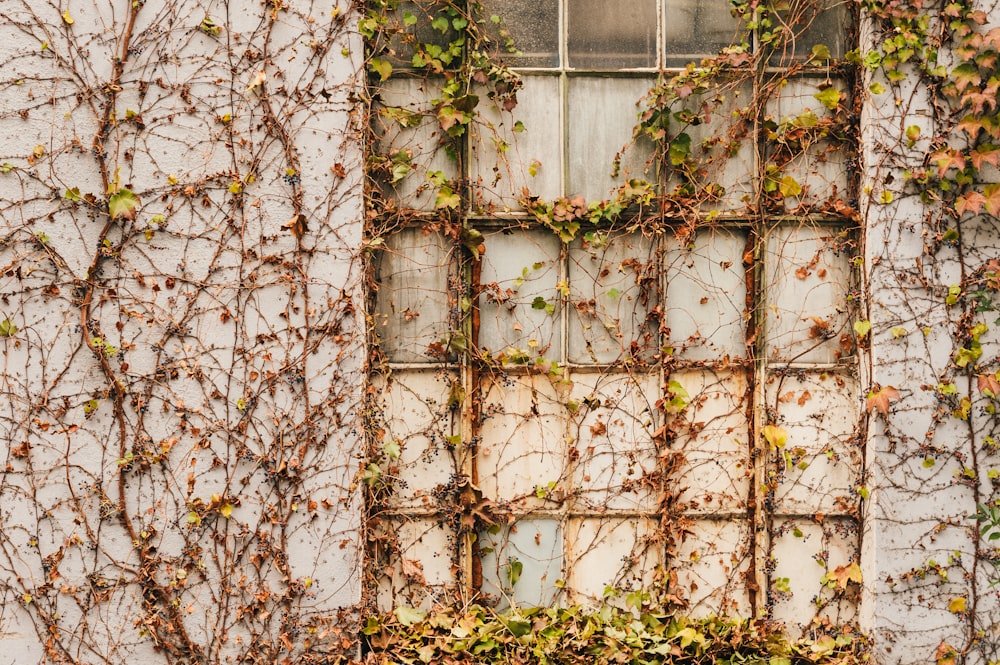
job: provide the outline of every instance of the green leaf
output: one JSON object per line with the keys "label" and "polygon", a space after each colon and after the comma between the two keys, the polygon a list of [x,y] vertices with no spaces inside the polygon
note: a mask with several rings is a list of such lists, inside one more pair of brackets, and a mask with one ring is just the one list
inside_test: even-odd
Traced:
{"label": "green leaf", "polygon": [[827,108],[832,110],[836,109],[842,97],[842,93],[834,87],[829,87],[813,95],[813,97]]}
{"label": "green leaf", "polygon": [[116,219],[120,217],[127,219],[134,220],[140,203],[139,199],[128,189],[122,188],[110,196],[108,203],[109,213],[112,219]]}
{"label": "green leaf", "polygon": [[64,196],[65,199],[74,202],[79,202],[81,199],[81,193],[79,187],[74,187],[70,189],[66,189]]}
{"label": "green leaf", "polygon": [[876,95],[879,95],[885,92],[885,86],[879,82],[872,82],[869,87],[870,92]]}
{"label": "green leaf", "polygon": [[832,58],[830,50],[825,44],[816,44],[812,47],[811,54],[811,59],[816,60],[829,60]]}
{"label": "green leaf", "polygon": [[672,165],[677,166],[684,164],[690,152],[691,138],[687,133],[681,133],[670,143],[669,150],[669,156]]}
{"label": "green leaf", "polygon": [[423,620],[426,616],[426,612],[423,610],[407,606],[401,606],[396,608],[394,613],[397,619],[405,626],[410,626]]}
{"label": "green leaf", "polygon": [[443,16],[437,16],[432,20],[431,24],[432,28],[442,33],[443,34],[447,32],[450,24],[447,18]]}
{"label": "green leaf", "polygon": [[18,327],[8,318],[4,318],[0,323],[0,337],[12,337],[17,333]]}
{"label": "green leaf", "polygon": [[415,25],[417,21],[417,17],[409,11],[405,11],[403,15],[403,21],[404,25],[409,26]]}
{"label": "green leaf", "polygon": [[393,68],[390,62],[380,58],[373,58],[369,65],[371,70],[379,75],[381,81],[385,81],[392,75]]}
{"label": "green leaf", "polygon": [[858,321],[854,323],[853,327],[856,333],[859,338],[863,338],[867,336],[871,329],[871,323],[867,319],[862,321]]}
{"label": "green leaf", "polygon": [[786,445],[788,433],[785,429],[772,424],[768,424],[763,427],[761,432],[767,442],[771,445],[772,449],[777,448],[782,448]]}
{"label": "green leaf", "polygon": [[442,186],[437,192],[435,200],[435,209],[441,209],[445,208],[456,209],[460,206],[461,201],[461,197],[448,186]]}
{"label": "green leaf", "polygon": [[802,191],[801,185],[790,175],[785,175],[781,180],[779,186],[779,190],[783,197],[791,197],[798,196]]}
{"label": "green leaf", "polygon": [[401,452],[401,446],[398,439],[393,439],[386,441],[383,445],[383,452],[389,459],[399,459]]}
{"label": "green leaf", "polygon": [[521,561],[515,559],[510,561],[507,567],[507,579],[512,586],[516,584],[519,580],[523,570],[523,565]]}

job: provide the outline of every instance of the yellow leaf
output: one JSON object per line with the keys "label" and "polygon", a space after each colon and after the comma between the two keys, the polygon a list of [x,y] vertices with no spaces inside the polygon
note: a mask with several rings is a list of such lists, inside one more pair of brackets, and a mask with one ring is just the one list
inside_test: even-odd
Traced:
{"label": "yellow leaf", "polygon": [[75,23],[75,20],[71,16],[68,9],[61,14],[63,20],[67,25],[71,25]]}
{"label": "yellow leaf", "polygon": [[219,511],[222,516],[228,519],[231,517],[234,508],[232,504],[227,502],[227,503],[220,507]]}
{"label": "yellow leaf", "polygon": [[787,431],[783,428],[770,424],[762,427],[762,434],[771,446],[773,448],[781,448],[785,446],[787,441]]}
{"label": "yellow leaf", "polygon": [[949,604],[948,608],[950,612],[958,614],[966,611],[967,607],[967,599],[964,597],[955,597]]}

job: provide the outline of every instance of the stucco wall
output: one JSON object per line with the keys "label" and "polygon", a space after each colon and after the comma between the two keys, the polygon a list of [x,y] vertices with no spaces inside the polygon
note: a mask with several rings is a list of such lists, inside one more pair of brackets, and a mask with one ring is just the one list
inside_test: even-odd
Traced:
{"label": "stucco wall", "polygon": [[342,649],[340,629],[352,629],[337,613],[358,604],[360,503],[356,485],[364,340],[358,297],[362,194],[357,110],[351,93],[362,54],[346,5],[333,3],[109,2],[4,2],[0,2],[0,192],[0,318],[4,325],[0,408],[5,470],[0,486],[0,663],[56,662],[233,662],[245,653],[272,663],[296,653]]}

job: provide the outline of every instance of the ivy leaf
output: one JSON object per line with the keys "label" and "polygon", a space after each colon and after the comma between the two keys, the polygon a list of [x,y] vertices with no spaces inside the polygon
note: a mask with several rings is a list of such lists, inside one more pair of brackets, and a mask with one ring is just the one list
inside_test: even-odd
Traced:
{"label": "ivy leaf", "polygon": [[393,69],[392,64],[386,60],[378,58],[373,58],[370,63],[371,70],[379,75],[381,81],[385,81],[391,76]]}
{"label": "ivy leaf", "polygon": [[426,612],[423,610],[407,606],[401,606],[396,608],[394,613],[397,619],[405,626],[410,626],[423,620],[426,616]]}
{"label": "ivy leaf", "polygon": [[871,392],[867,395],[866,404],[866,410],[869,414],[875,409],[884,415],[888,415],[891,401],[900,399],[900,394],[898,390],[891,386],[887,386]]}
{"label": "ivy leaf", "polygon": [[936,665],[956,665],[957,659],[957,652],[952,646],[942,641],[937,648],[935,654],[935,661]]}
{"label": "ivy leaf", "polygon": [[779,190],[783,197],[791,197],[798,196],[802,191],[802,186],[790,175],[785,175],[781,180],[779,186]]}
{"label": "ivy leaf", "polygon": [[220,507],[219,510],[220,513],[224,518],[229,519],[233,513],[234,507],[232,504],[227,502]]}
{"label": "ivy leaf", "polygon": [[8,318],[4,318],[0,323],[0,337],[12,337],[17,333],[18,327]]}
{"label": "ivy leaf", "polygon": [[986,200],[985,196],[978,192],[974,191],[970,191],[957,197],[955,201],[955,209],[958,214],[962,215],[968,211],[975,215],[979,213]]}
{"label": "ivy leaf", "polygon": [[140,202],[133,192],[126,188],[122,188],[110,196],[108,203],[109,214],[113,220],[120,217],[131,220],[135,219]]}
{"label": "ivy leaf", "polygon": [[867,336],[871,329],[871,324],[869,320],[864,320],[862,321],[858,321],[853,324],[853,327],[856,333],[859,338],[863,338]]}
{"label": "ivy leaf", "polygon": [[830,60],[832,57],[829,47],[824,44],[816,44],[812,47],[811,54],[811,60]]}
{"label": "ivy leaf", "polygon": [[957,614],[964,613],[967,609],[967,599],[964,597],[956,597],[950,601],[948,608],[950,612]]}
{"label": "ivy leaf", "polygon": [[862,584],[862,572],[858,563],[852,563],[846,566],[838,566],[831,574],[836,581],[839,588],[846,589],[849,582],[854,582],[858,584]]}
{"label": "ivy leaf", "polygon": [[72,25],[76,22],[71,16],[69,11],[67,10],[60,14],[63,20],[66,25]]}
{"label": "ivy leaf", "polygon": [[786,445],[788,435],[787,430],[776,425],[768,424],[763,427],[761,432],[765,439],[773,449],[782,448]]}
{"label": "ivy leaf", "polygon": [[435,200],[435,209],[441,209],[446,208],[453,209],[457,209],[461,202],[461,197],[448,186],[442,186],[437,192]]}
{"label": "ivy leaf", "polygon": [[81,193],[79,187],[74,187],[70,189],[66,189],[64,196],[65,199],[73,202],[77,202],[81,201]]}
{"label": "ivy leaf", "polygon": [[842,97],[842,93],[834,87],[829,87],[813,95],[813,97],[827,108],[832,110],[836,109]]}
{"label": "ivy leaf", "polygon": [[984,205],[986,209],[991,215],[998,216],[1000,213],[1000,184],[994,183],[995,184],[985,185],[983,193],[985,198],[984,201]]}
{"label": "ivy leaf", "polygon": [[294,216],[282,225],[282,228],[289,230],[297,240],[301,240],[308,230],[307,219],[304,214],[301,213]]}
{"label": "ivy leaf", "polygon": [[669,156],[672,165],[677,166],[684,164],[690,152],[691,138],[687,133],[681,133],[670,143],[669,150]]}

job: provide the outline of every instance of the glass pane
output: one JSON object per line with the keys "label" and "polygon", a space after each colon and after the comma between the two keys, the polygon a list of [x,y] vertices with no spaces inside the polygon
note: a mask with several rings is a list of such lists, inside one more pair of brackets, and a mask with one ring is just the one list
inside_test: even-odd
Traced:
{"label": "glass pane", "polygon": [[689,370],[672,372],[669,377],[673,392],[686,403],[678,417],[677,434],[671,448],[681,455],[674,487],[680,509],[690,513],[740,512],[745,511],[753,477],[746,404],[747,384],[743,373]]}
{"label": "glass pane", "polygon": [[634,375],[592,374],[575,373],[573,377],[573,390],[569,404],[573,417],[573,426],[567,439],[570,455],[575,461],[573,472],[574,493],[582,509],[656,511],[661,483],[655,476],[657,457],[653,436],[657,428],[656,398],[659,394],[659,374]]}
{"label": "glass pane", "polygon": [[557,506],[565,495],[569,478],[566,466],[566,396],[559,393],[564,387],[546,375],[524,375],[516,377],[500,377],[484,379],[478,463],[479,487],[488,499],[506,502],[514,508]]}
{"label": "glass pane", "polygon": [[437,506],[437,498],[441,496],[440,488],[447,485],[458,472],[459,463],[454,454],[456,449],[447,439],[458,432],[458,424],[452,420],[456,412],[452,407],[451,396],[459,379],[457,374],[445,372],[395,370],[387,384],[380,380],[378,406],[382,419],[379,431],[384,431],[382,446],[398,445],[398,455],[395,460],[388,456],[389,464],[382,477],[391,484],[392,490],[387,500],[389,505],[434,510]]}
{"label": "glass pane", "polygon": [[630,0],[626,2],[609,2],[605,0],[568,0],[568,50],[570,68],[608,70],[628,68],[654,67],[656,63],[656,29],[657,17],[655,0]]}
{"label": "glass pane", "polygon": [[[828,102],[835,103],[839,93],[841,105],[850,105],[843,80],[831,85],[828,79],[797,78],[790,80],[766,106],[767,170],[772,184],[770,196],[782,202],[786,210],[793,210],[803,205],[818,206],[827,211],[838,211],[846,207],[850,195],[848,169],[855,153],[852,141],[844,132],[828,124],[833,112],[816,98],[817,94],[833,95]],[[786,191],[789,181],[794,191]]]}
{"label": "glass pane", "polygon": [[[388,57],[394,67],[411,68],[414,53],[425,51],[428,44],[442,48],[446,53],[451,42],[457,38],[458,34],[450,24],[445,25],[443,30],[432,26],[432,21],[440,14],[440,6],[432,1],[431,0],[401,2],[398,9],[394,12],[387,30],[395,33],[390,37]],[[446,66],[457,66],[460,62],[459,58],[454,58],[449,62],[441,62]]]}
{"label": "glass pane", "polygon": [[570,321],[568,360],[573,363],[609,363],[635,358],[649,361],[658,350],[656,328],[648,315],[657,302],[658,273],[651,240],[638,233],[613,236],[595,231],[586,238],[575,241],[569,249]]}
{"label": "glass pane", "polygon": [[707,210],[743,212],[753,197],[755,177],[756,149],[750,125],[746,120],[746,106],[753,100],[752,88],[744,82],[722,82],[706,92],[692,94],[681,100],[674,100],[670,105],[673,116],[669,130],[672,140],[684,135],[690,138],[689,154],[697,165],[695,169],[688,164],[669,167],[666,191],[682,198],[693,197]]}
{"label": "glass pane", "polygon": [[668,237],[665,272],[667,276],[666,321],[669,332],[667,345],[674,349],[673,353],[685,360],[712,360],[723,361],[727,358],[739,358],[745,355],[744,327],[746,300],[746,279],[743,257],[746,247],[745,231],[720,228],[697,231],[693,238]]}
{"label": "glass pane", "polygon": [[787,430],[787,443],[782,449],[770,452],[775,472],[775,508],[782,514],[849,514],[857,510],[862,452],[855,431],[859,407],[857,395],[861,394],[857,382],[853,377],[831,373],[785,376],[780,374],[769,376],[766,383],[768,407],[777,414],[777,425]]}
{"label": "glass pane", "polygon": [[670,562],[671,569],[676,571],[680,590],[690,600],[690,615],[697,616],[716,614],[731,616],[748,616],[750,609],[750,595],[746,585],[752,559],[753,538],[747,521],[738,517],[726,517],[722,519],[689,520],[685,525],[675,556]]}
{"label": "glass pane", "polygon": [[[809,58],[812,54],[814,46],[823,45],[827,47],[832,58],[841,58],[844,54],[851,19],[849,5],[845,0],[826,0],[817,4],[812,0],[791,0],[788,10],[778,13],[784,29],[788,35],[782,47],[772,59],[772,63],[791,64],[791,60]],[[824,64],[821,59],[815,64]]]}
{"label": "glass pane", "polygon": [[[559,67],[559,48],[558,44],[559,24],[559,0],[482,0],[484,18],[499,16],[502,22],[493,31],[501,46],[500,58],[517,67]],[[516,53],[509,53],[507,39],[512,39]]]}
{"label": "glass pane", "polygon": [[[634,144],[632,137],[634,128],[638,121],[639,108],[638,103],[648,92],[654,83],[652,78],[614,78],[588,77],[571,77],[569,84],[569,177],[568,195],[582,195],[588,200],[600,200],[608,198],[612,190],[633,178],[655,182],[656,170],[649,162],[653,153],[650,145],[644,138]],[[612,177],[616,156],[622,161],[616,177]]]}
{"label": "glass pane", "polygon": [[562,168],[561,109],[558,77],[522,75],[523,88],[518,95],[519,103],[512,112],[502,111],[480,94],[483,124],[473,128],[470,133],[472,163],[471,180],[476,189],[475,205],[481,213],[490,214],[497,209],[520,208],[518,202],[526,192],[550,200],[561,195]]}
{"label": "glass pane", "polygon": [[773,609],[773,619],[784,621],[794,634],[811,626],[814,617],[825,618],[836,624],[846,624],[854,619],[860,592],[858,560],[858,531],[856,522],[850,519],[825,517],[821,515],[816,519],[794,519],[784,520],[777,524],[772,539],[774,569],[771,575],[769,594]]}
{"label": "glass pane", "polygon": [[602,601],[606,587],[627,591],[651,588],[656,567],[662,563],[662,543],[656,535],[659,527],[657,519],[639,518],[626,519],[601,518],[570,520],[567,529],[567,567],[570,587],[574,593],[583,596],[573,602],[587,602]]}
{"label": "glass pane", "polygon": [[457,551],[456,536],[443,519],[392,519],[376,518],[370,521],[371,531],[370,539],[377,564],[373,568],[378,577],[378,605],[382,611],[390,611],[401,604],[429,609],[434,603],[447,603],[456,589],[454,556]]}
{"label": "glass pane", "polygon": [[447,338],[449,327],[449,256],[451,249],[443,237],[436,233],[424,233],[422,229],[411,228],[392,234],[378,256],[376,273],[378,285],[375,322],[380,348],[391,362],[426,362],[443,359],[431,357],[428,352],[430,346]]}
{"label": "glass pane", "polygon": [[770,231],[767,244],[767,299],[765,328],[768,342],[767,357],[780,362],[834,362],[854,352],[853,332],[849,324],[848,294],[850,283],[851,244],[844,230],[805,226],[782,226]]}
{"label": "glass pane", "polygon": [[493,359],[520,365],[539,356],[559,361],[561,353],[558,334],[560,329],[560,292],[557,285],[560,280],[560,240],[548,230],[533,232],[517,230],[510,233],[496,231],[485,235],[486,254],[482,259],[480,313],[479,350],[490,352]]}
{"label": "glass pane", "polygon": [[519,521],[512,525],[502,528],[498,534],[482,533],[480,540],[482,549],[483,592],[499,598],[498,607],[502,609],[510,605],[518,605],[527,607],[548,606],[552,604],[558,591],[557,582],[562,579],[562,530],[559,522],[555,520],[532,519]]}
{"label": "glass pane", "polygon": [[449,181],[457,178],[457,165],[440,146],[449,140],[442,132],[431,99],[440,96],[439,81],[394,77],[379,86],[377,113],[372,123],[378,146],[377,154],[388,156],[382,175],[387,195],[396,198],[403,209],[434,210],[435,192],[427,178],[428,173],[440,171]]}
{"label": "glass pane", "polygon": [[727,0],[666,0],[664,31],[664,42],[667,66],[683,66],[690,62],[698,62],[704,57],[716,55],[724,48],[731,45],[737,36],[738,21],[731,13],[732,4]]}

